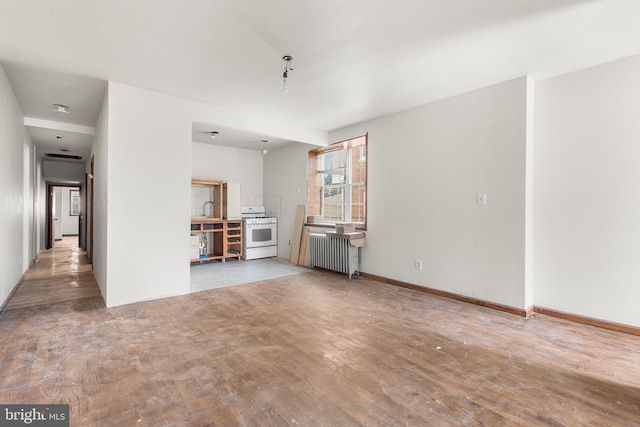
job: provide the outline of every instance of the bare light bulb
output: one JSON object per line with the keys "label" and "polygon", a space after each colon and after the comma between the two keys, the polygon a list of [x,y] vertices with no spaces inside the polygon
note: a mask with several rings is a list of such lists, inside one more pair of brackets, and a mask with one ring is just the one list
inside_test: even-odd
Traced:
{"label": "bare light bulb", "polygon": [[286,70],[283,73],[283,86],[282,88],[284,93],[287,93],[288,91],[288,87],[287,80],[288,74]]}
{"label": "bare light bulb", "polygon": [[283,92],[286,93],[288,92],[288,81],[287,83],[288,75],[288,71],[292,71],[293,69],[291,66],[291,61],[293,60],[292,56],[288,55],[281,57],[285,64],[284,65],[283,80],[282,84]]}

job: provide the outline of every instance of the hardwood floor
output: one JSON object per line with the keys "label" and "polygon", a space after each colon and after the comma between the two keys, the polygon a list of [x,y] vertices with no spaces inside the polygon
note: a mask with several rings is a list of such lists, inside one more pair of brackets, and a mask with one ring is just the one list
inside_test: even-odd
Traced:
{"label": "hardwood floor", "polygon": [[54,248],[44,251],[40,254],[36,263],[32,266],[14,294],[8,302],[5,308],[7,310],[43,305],[66,301],[70,301],[100,296],[100,292],[92,272],[92,266],[88,262],[87,254],[77,247],[77,236],[73,245],[73,238],[67,238],[54,244]]}
{"label": "hardwood floor", "polygon": [[7,311],[0,323],[0,403],[69,403],[72,426],[244,426],[353,426],[512,425],[525,426],[640,425],[640,337],[538,315],[528,319],[366,279],[347,280],[344,276],[320,270],[303,274],[107,309],[98,296]]}
{"label": "hardwood floor", "polygon": [[59,240],[55,240],[54,243],[54,248],[69,247],[78,247],[79,245],[79,236],[77,235],[65,235]]}

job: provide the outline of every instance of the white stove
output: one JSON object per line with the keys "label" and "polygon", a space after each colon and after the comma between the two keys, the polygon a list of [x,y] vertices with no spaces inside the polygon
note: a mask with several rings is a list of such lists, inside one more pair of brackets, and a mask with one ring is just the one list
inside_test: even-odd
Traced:
{"label": "white stove", "polygon": [[271,217],[266,217],[266,210],[264,206],[241,206],[241,212],[243,223],[243,239],[244,245],[242,258],[246,260],[271,257],[277,256],[277,218]]}

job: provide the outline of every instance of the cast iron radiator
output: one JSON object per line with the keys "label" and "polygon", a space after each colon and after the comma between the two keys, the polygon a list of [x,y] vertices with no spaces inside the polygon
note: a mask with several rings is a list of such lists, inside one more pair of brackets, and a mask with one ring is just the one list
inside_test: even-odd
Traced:
{"label": "cast iron radiator", "polygon": [[332,237],[328,237],[322,234],[309,233],[310,265],[311,268],[318,267],[342,273],[348,274],[350,279],[353,274],[359,276],[358,265],[358,247],[354,246],[348,239]]}

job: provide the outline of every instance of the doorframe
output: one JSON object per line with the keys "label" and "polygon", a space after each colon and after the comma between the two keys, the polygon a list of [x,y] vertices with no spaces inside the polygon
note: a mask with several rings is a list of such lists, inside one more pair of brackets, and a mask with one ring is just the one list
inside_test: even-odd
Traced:
{"label": "doorframe", "polygon": [[87,224],[88,220],[87,216],[88,212],[88,197],[89,174],[85,172],[84,184],[81,191],[82,204],[81,205],[81,214],[80,219],[81,221],[79,229],[79,245],[83,250],[87,251]]}
{"label": "doorframe", "polygon": [[[77,188],[82,190],[82,184],[65,184],[47,183],[47,190],[46,213],[47,228],[48,228],[46,235],[46,249],[52,249],[54,246],[54,228],[53,224],[54,220],[53,215],[53,195],[54,187],[73,188]],[[80,238],[81,232],[81,226],[80,222],[79,223],[78,247],[82,247]],[[79,221],[81,220],[79,217]]]}
{"label": "doorframe", "polygon": [[53,203],[53,189],[55,185],[47,183],[47,190],[46,213],[47,235],[45,248],[49,249],[53,248],[53,215],[52,211]]}
{"label": "doorframe", "polygon": [[86,218],[86,180],[86,172],[85,174],[85,179],[83,183],[79,186],[80,192],[79,219],[78,230],[78,247],[86,251],[86,232],[85,228]]}
{"label": "doorframe", "polygon": [[88,234],[90,239],[89,248],[89,253],[88,257],[93,272],[93,264],[94,242],[94,214],[95,210],[94,195],[94,184],[95,180],[94,163],[94,155],[92,155],[90,162],[90,201],[90,214],[89,223],[90,229]]}

